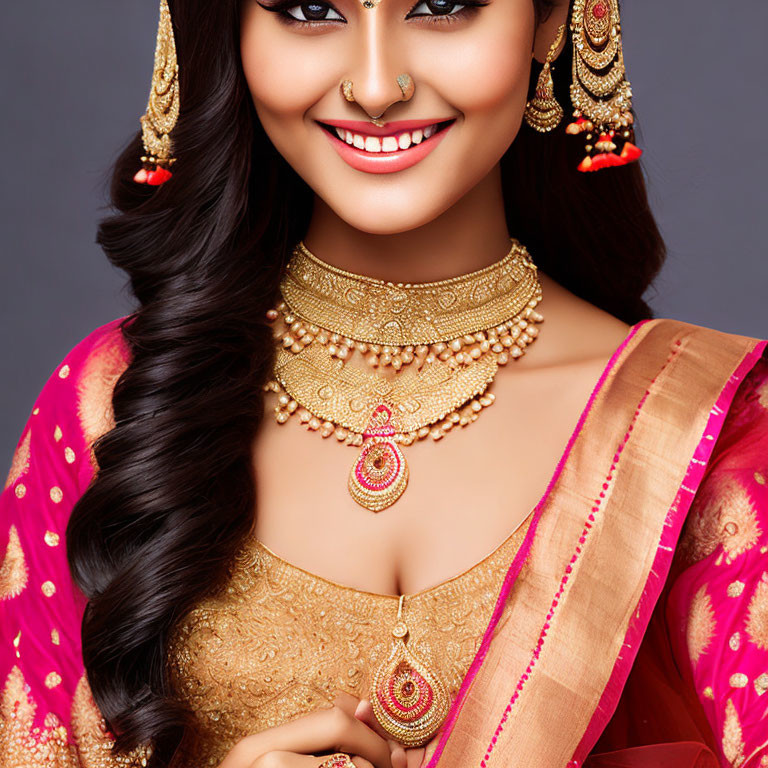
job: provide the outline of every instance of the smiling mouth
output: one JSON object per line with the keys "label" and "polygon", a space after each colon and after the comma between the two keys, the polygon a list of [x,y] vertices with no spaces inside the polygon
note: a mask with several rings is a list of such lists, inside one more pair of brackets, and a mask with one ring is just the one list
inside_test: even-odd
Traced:
{"label": "smiling mouth", "polygon": [[417,129],[397,131],[388,136],[373,136],[369,134],[364,134],[317,121],[320,126],[336,138],[360,150],[373,154],[384,154],[403,151],[418,145],[423,141],[444,130],[455,122],[455,118]]}

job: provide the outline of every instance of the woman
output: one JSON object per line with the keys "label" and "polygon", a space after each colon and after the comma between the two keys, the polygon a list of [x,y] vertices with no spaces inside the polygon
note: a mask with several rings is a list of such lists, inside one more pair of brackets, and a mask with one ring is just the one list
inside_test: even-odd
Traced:
{"label": "woman", "polygon": [[462,766],[760,766],[768,764],[768,463],[768,362],[764,341],[654,318],[641,297],[661,265],[664,250],[644,193],[615,0],[473,0],[469,2],[374,0],[163,1],[152,93],[141,131],[116,164],[112,192],[117,214],[102,222],[98,239],[113,263],[128,272],[138,309],[94,331],[68,354],[43,388],[21,436],[0,504],[3,693],[0,745],[3,766],[444,767]]}

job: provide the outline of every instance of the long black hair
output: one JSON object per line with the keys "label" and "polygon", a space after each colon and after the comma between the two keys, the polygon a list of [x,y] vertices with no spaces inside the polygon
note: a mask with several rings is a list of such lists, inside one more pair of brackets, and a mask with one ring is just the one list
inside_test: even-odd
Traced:
{"label": "long black hair", "polygon": [[[83,659],[94,698],[116,738],[116,753],[152,743],[151,768],[168,766],[190,723],[190,715],[171,692],[164,662],[171,627],[211,585],[220,582],[235,550],[253,527],[255,500],[250,448],[263,412],[262,388],[272,362],[272,335],[265,318],[291,247],[306,234],[313,193],[269,142],[255,112],[239,60],[239,0],[170,0],[180,71],[182,113],[174,133],[174,179],[158,188],[132,182],[142,147],[138,131],[116,161],[111,178],[112,213],[100,223],[97,240],[113,264],[127,273],[137,306],[120,327],[132,359],[115,386],[113,397],[115,427],[96,441],[93,449],[100,470],[75,506],[67,530],[67,550],[73,578],[89,600],[82,624]],[[642,172],[638,164],[587,174],[576,172],[584,140],[566,136],[562,130],[542,136],[524,126],[501,161],[510,233],[524,242],[543,271],[580,296],[630,323],[651,315],[642,297],[662,263],[665,249],[647,202]],[[555,71],[557,95],[562,105],[569,104],[569,46]],[[539,19],[551,10],[552,0],[533,0]],[[533,67],[531,93],[539,70]]]}

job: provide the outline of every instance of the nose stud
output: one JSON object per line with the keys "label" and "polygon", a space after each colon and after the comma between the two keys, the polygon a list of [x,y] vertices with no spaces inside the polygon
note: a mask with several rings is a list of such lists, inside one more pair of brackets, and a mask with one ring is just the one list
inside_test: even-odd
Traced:
{"label": "nose stud", "polygon": [[397,82],[403,95],[403,100],[407,101],[412,98],[415,88],[413,80],[409,74],[405,73],[398,75]]}

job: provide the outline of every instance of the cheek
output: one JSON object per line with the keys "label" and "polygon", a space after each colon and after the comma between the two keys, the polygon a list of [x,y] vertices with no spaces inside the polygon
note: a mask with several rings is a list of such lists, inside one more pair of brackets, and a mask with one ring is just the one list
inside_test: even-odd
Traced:
{"label": "cheek", "polygon": [[441,90],[449,101],[468,118],[502,110],[510,110],[514,113],[521,112],[526,102],[531,65],[530,36],[529,30],[523,25],[489,28],[467,40],[466,44],[451,47],[449,56],[435,52],[434,59],[439,62]]}
{"label": "cheek", "polygon": [[246,10],[243,15],[241,27],[241,57],[244,74],[259,116],[266,124],[304,114],[308,105],[321,97],[327,85],[322,78],[321,69],[317,65],[318,57],[323,55],[321,51],[315,50],[310,41],[300,35],[292,35],[281,33],[272,19],[262,17],[256,22],[254,10]]}

